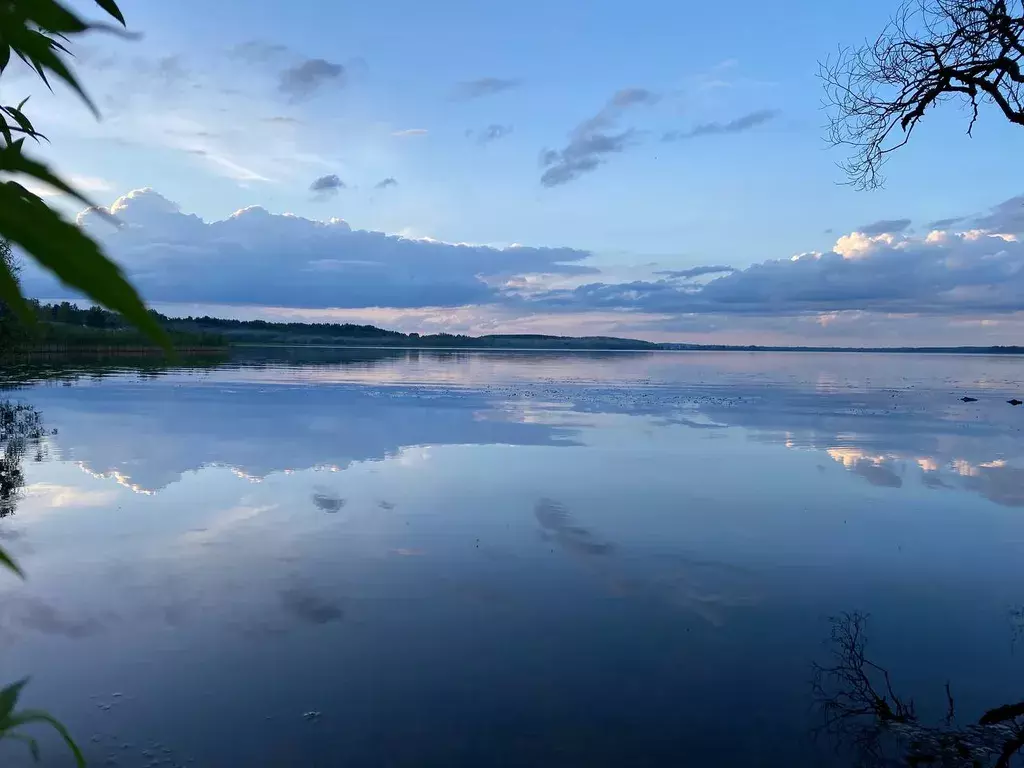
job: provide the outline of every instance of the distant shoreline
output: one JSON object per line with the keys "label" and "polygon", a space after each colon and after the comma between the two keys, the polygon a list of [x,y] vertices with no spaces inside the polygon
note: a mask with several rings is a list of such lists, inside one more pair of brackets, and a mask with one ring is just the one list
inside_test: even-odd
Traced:
{"label": "distant shoreline", "polygon": [[[541,351],[642,352],[667,351],[686,352],[864,353],[891,354],[1024,355],[1024,346],[871,347],[700,344],[683,342],[657,342],[611,336],[569,336],[503,333],[474,336],[448,333],[424,334],[383,329],[376,326],[340,323],[279,322],[262,320],[240,320],[207,316],[169,317],[151,310],[152,317],[164,327],[180,355],[226,352],[232,348],[387,349],[403,350],[480,351],[501,350],[519,352]],[[17,339],[8,340],[6,349],[0,349],[0,354],[160,354],[148,338],[126,324],[122,317],[95,306],[84,310],[66,301],[59,304],[34,304],[39,322]]]}
{"label": "distant shoreline", "polygon": [[340,343],[336,344],[318,343],[275,343],[241,342],[228,344],[227,349],[341,349],[353,350],[362,349],[408,351],[432,350],[441,351],[509,352],[595,352],[610,353],[685,352],[857,353],[862,354],[931,354],[996,355],[1005,356],[1024,355],[1024,347],[881,347],[871,348],[849,347],[802,347],[762,346],[694,345],[649,343],[642,347],[603,347],[562,345],[521,347],[485,345],[464,345],[442,346],[434,344],[402,344]]}

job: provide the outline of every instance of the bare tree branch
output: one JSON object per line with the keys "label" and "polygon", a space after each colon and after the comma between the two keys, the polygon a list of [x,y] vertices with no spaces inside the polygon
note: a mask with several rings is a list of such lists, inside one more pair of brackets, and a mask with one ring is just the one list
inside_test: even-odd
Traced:
{"label": "bare tree branch", "polygon": [[998,707],[985,713],[977,723],[959,727],[956,723],[955,704],[949,683],[945,687],[947,710],[942,725],[927,725],[919,719],[913,701],[896,694],[888,671],[865,656],[867,616],[849,612],[833,619],[831,636],[832,658],[828,665],[813,665],[812,695],[821,720],[817,733],[833,739],[837,750],[851,749],[856,765],[865,768],[927,765],[970,768],[1008,768],[1013,757],[1024,748],[1024,702]]}
{"label": "bare tree branch", "polygon": [[826,88],[825,106],[829,115],[827,138],[832,145],[849,147],[852,155],[840,165],[851,184],[859,188],[875,188],[885,182],[880,170],[889,155],[909,141],[917,125],[931,107],[955,99],[972,110],[967,133],[972,136],[981,104],[994,104],[1009,122],[1024,126],[1024,0],[907,0],[876,40],[857,48],[841,48],[837,55],[820,64],[819,75]]}

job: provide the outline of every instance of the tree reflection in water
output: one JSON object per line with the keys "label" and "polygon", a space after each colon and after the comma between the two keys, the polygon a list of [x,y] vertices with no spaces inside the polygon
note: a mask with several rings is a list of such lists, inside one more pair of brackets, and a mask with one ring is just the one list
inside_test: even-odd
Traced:
{"label": "tree reflection in water", "polygon": [[45,456],[45,446],[42,440],[46,433],[44,429],[41,414],[34,408],[28,405],[16,403],[8,400],[0,402],[0,518],[8,516],[14,512],[24,482],[23,461],[28,454],[36,461],[42,461]]}
{"label": "tree reflection in water", "polygon": [[957,722],[955,700],[948,683],[944,686],[948,712],[940,724],[922,723],[911,700],[896,693],[888,670],[867,658],[865,632],[867,616],[849,612],[832,620],[831,659],[827,665],[813,664],[812,690],[815,706],[821,718],[816,734],[831,738],[837,750],[850,750],[855,764],[867,768],[882,766],[957,766],[1007,768],[1024,747],[1024,702],[1000,706],[988,711],[975,723],[962,725]]}

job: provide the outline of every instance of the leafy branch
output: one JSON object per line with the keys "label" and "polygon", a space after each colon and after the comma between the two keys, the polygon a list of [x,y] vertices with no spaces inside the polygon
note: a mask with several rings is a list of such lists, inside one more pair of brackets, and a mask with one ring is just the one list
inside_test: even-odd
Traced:
{"label": "leafy branch", "polygon": [[[18,246],[28,256],[67,285],[122,316],[169,352],[170,341],[118,266],[104,254],[98,244],[74,224],[67,221],[18,180],[41,182],[89,206],[96,207],[49,167],[25,154],[25,143],[28,138],[37,143],[46,140],[25,113],[26,98],[16,105],[0,105],[0,237]],[[70,42],[73,37],[92,30],[115,30],[112,24],[87,21],[56,0],[9,0],[0,3],[0,78],[6,72],[15,56],[23,62],[51,89],[53,80],[65,83],[98,117],[98,111],[68,64]],[[5,264],[0,264],[0,298],[25,321],[33,319],[17,280]],[[126,23],[114,0],[95,0],[96,4],[122,27]]]}

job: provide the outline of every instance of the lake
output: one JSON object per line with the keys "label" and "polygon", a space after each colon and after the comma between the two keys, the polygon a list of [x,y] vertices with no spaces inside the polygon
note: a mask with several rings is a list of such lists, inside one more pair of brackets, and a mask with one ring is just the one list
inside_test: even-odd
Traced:
{"label": "lake", "polygon": [[[0,532],[29,579],[0,576],[0,681],[32,675],[23,704],[50,710],[65,722],[95,766],[847,765],[849,758],[818,726],[811,664],[830,664],[830,616],[867,615],[867,656],[890,671],[894,690],[915,702],[921,722],[943,722],[948,680],[960,723],[974,722],[986,709],[1024,699],[1024,411],[1005,402],[1023,392],[1024,358],[978,356],[767,353],[548,353],[363,350],[239,350],[231,360],[189,368],[134,368],[126,364],[7,366],[5,399],[34,408],[44,436],[25,445],[23,486]],[[72,765],[69,754],[42,730],[44,765]],[[0,747],[3,765],[31,764],[20,744]]]}

